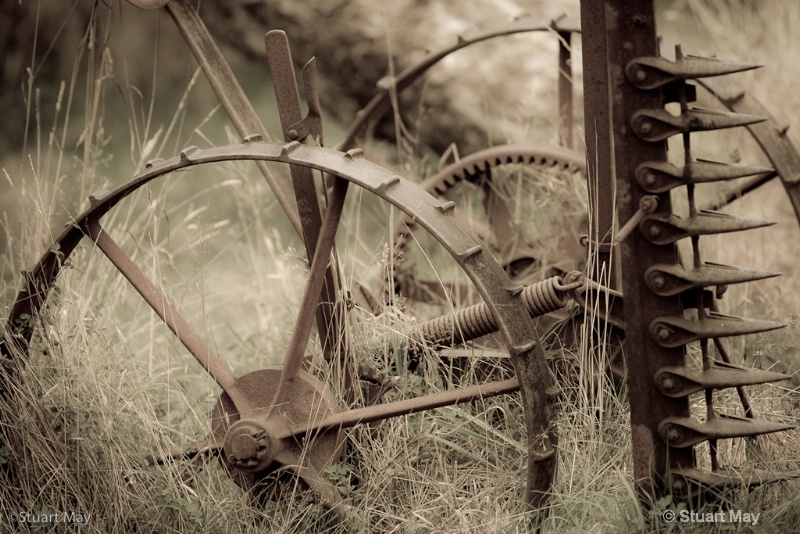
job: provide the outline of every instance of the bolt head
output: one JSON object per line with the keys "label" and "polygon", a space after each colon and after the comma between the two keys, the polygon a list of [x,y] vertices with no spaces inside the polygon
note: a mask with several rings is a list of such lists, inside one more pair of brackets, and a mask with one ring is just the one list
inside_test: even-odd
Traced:
{"label": "bolt head", "polygon": [[299,132],[295,129],[290,129],[287,133],[287,137],[291,140],[297,140],[299,136]]}
{"label": "bolt head", "polygon": [[657,237],[661,235],[661,228],[656,224],[651,224],[647,229],[647,233],[649,233],[651,238],[652,237]]}
{"label": "bolt head", "polygon": [[636,80],[641,82],[646,80],[648,75],[647,74],[645,70],[641,68],[637,68],[635,74],[635,76]]}
{"label": "bolt head", "polygon": [[678,386],[678,382],[674,377],[667,375],[662,378],[660,382],[661,389],[666,392],[672,392],[676,390]]}
{"label": "bolt head", "polygon": [[669,339],[671,335],[671,333],[670,329],[665,326],[661,325],[656,330],[656,334],[657,338],[663,341],[665,341]]}
{"label": "bolt head", "polygon": [[655,288],[659,289],[663,289],[666,285],[666,279],[665,277],[661,275],[657,275],[652,278],[652,283]]}
{"label": "bolt head", "polygon": [[653,131],[653,126],[651,122],[649,121],[642,121],[639,125],[639,129],[640,133],[644,134],[648,134]]}
{"label": "bolt head", "polygon": [[648,171],[647,171],[644,177],[644,181],[646,185],[650,186],[654,186],[658,183],[658,179],[655,173]]}

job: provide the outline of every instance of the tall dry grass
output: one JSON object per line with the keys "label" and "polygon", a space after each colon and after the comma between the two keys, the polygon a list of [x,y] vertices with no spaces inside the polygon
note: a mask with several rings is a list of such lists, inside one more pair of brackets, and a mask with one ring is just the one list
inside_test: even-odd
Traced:
{"label": "tall dry grass", "polygon": [[[329,473],[352,509],[349,519],[336,518],[297,485],[287,500],[255,506],[213,460],[201,470],[187,461],[152,466],[146,459],[204,436],[208,429],[208,415],[220,391],[98,251],[85,243],[69,262],[38,322],[33,345],[10,398],[2,400],[4,442],[0,450],[0,463],[21,475],[17,485],[0,487],[0,531],[60,531],[61,526],[11,523],[10,513],[79,512],[92,515],[85,532],[478,532],[525,532],[531,525],[521,502],[525,448],[521,407],[515,395],[388,421],[374,429],[358,428],[349,434],[346,456]],[[306,269],[298,241],[274,223],[271,195],[249,167],[231,164],[169,177],[122,204],[102,222],[156,284],[165,287],[185,316],[240,374],[279,362],[290,335]],[[3,164],[11,198],[25,218],[5,224],[8,246],[3,258],[2,304],[8,307],[18,286],[17,271],[32,264],[92,190],[118,184],[151,157],[171,154],[185,144],[217,145],[221,130],[212,113],[187,111],[202,82],[191,68],[167,112],[160,107],[158,68],[150,90],[132,87],[120,67],[137,59],[113,41],[124,33],[109,14],[99,10],[78,46],[74,73],[53,102],[36,101],[36,79],[30,80],[26,96],[31,104],[29,154]],[[558,473],[542,530],[548,532],[706,532],[705,526],[663,522],[661,513],[683,507],[667,498],[641,507],[632,484],[631,450],[625,390],[604,377],[605,347],[586,332],[577,356],[583,364],[576,378],[560,380]],[[439,372],[435,354],[428,354],[422,374],[408,373],[397,349],[415,320],[410,309],[399,306],[374,317],[356,308],[350,327],[357,357],[398,374],[389,399],[440,390],[456,378]],[[714,50],[781,60],[796,45],[790,34],[800,9],[791,2],[774,2],[767,11],[752,13],[743,5],[717,14],[709,5],[691,1],[693,12],[715,35]],[[384,233],[393,230],[393,211],[360,192],[353,193],[339,244],[345,282],[378,283],[386,250]],[[735,352],[747,362],[795,366],[794,277],[727,297],[733,311],[788,320],[792,325],[782,332],[746,340]],[[752,241],[720,242],[714,252],[741,265],[794,267],[789,252],[797,222],[787,214],[779,190],[771,187],[731,207],[732,211],[760,210],[787,223]],[[800,495],[794,482],[724,495],[721,507],[762,513],[758,531],[789,532],[797,522]],[[797,432],[791,432],[722,450],[726,463],[753,463],[772,470],[797,468]],[[785,78],[792,62],[752,74],[749,83],[770,108],[796,110]],[[795,422],[796,397],[789,384],[751,389],[757,413]],[[409,254],[441,278],[456,277],[436,247],[422,240]],[[743,137],[708,148],[716,154],[758,157]],[[544,246],[551,243],[558,217],[535,221],[527,231]],[[124,95],[125,114],[107,112],[117,89]],[[86,103],[79,115],[71,113],[79,99]],[[736,399],[725,398],[725,406],[735,411]],[[320,348],[312,342],[309,351],[318,356]],[[775,41],[761,38],[767,29]]]}

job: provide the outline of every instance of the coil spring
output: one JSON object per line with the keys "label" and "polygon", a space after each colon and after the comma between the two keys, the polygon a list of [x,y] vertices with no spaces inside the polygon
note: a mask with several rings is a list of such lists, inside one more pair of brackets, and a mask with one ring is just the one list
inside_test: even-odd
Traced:
{"label": "coil spring", "polygon": [[[430,344],[438,344],[448,341],[463,342],[489,334],[498,330],[497,324],[488,307],[484,302],[460,310],[454,314],[439,317],[419,325],[423,343]],[[564,308],[567,302],[567,293],[580,285],[583,281],[577,281],[566,285],[559,275],[528,286],[523,289],[521,296],[528,312],[533,319]]]}

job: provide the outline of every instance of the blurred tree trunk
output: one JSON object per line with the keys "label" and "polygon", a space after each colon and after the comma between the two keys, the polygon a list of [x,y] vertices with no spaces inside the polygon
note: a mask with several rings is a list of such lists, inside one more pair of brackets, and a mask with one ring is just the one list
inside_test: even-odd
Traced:
{"label": "blurred tree trunk", "polygon": [[[274,28],[287,31],[297,66],[316,56],[320,99],[327,113],[347,126],[376,93],[376,83],[391,73],[398,73],[430,52],[454,43],[460,33],[486,28],[526,14],[545,24],[562,13],[578,16],[577,0],[564,1],[544,0],[524,3],[520,0],[396,0],[387,3],[370,0],[211,0],[200,3],[200,14],[214,36],[254,62],[254,67],[266,64],[263,35]],[[400,108],[403,123],[412,134],[402,136],[414,146],[428,146],[441,153],[454,143],[461,154],[504,142],[541,142],[557,144],[557,105],[558,37],[550,32],[503,37],[476,44],[454,53],[436,66],[401,99]],[[379,129],[379,134],[392,138],[399,129],[390,117]]]}

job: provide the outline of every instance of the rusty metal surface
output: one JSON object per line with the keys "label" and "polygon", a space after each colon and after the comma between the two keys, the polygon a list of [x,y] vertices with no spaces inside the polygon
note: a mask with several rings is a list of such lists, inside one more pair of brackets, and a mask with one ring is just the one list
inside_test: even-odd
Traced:
{"label": "rusty metal surface", "polygon": [[[202,69],[223,108],[239,134],[243,138],[255,134],[260,135],[269,142],[270,136],[213,39],[189,0],[171,0],[167,5],[167,10]],[[292,200],[290,185],[286,176],[275,175],[265,162],[256,162],[259,169],[272,190],[278,202],[298,235],[302,235],[301,227],[296,205]]]}
{"label": "rusty metal surface", "polygon": [[686,219],[670,213],[657,213],[646,216],[640,224],[641,233],[652,243],[659,245],[672,244],[683,238],[735,232],[765,227],[775,224],[773,222],[750,218],[735,216],[720,212],[698,211]]}
{"label": "rusty metal surface", "polygon": [[[479,151],[449,165],[432,177],[420,182],[420,187],[434,196],[443,196],[462,181],[474,182],[490,173],[495,168],[503,165],[516,164],[528,165],[574,173],[585,173],[585,158],[578,152],[560,147],[529,145],[502,145]],[[506,240],[501,240],[491,225],[484,231],[479,231],[472,222],[473,229],[483,240],[501,252],[501,260],[504,266],[523,255],[535,258],[535,251],[523,243],[508,240],[508,233],[502,234],[506,236]],[[393,241],[395,248],[395,255],[401,257],[406,255],[408,243],[417,226],[416,222],[412,217],[401,216],[395,227]],[[395,287],[402,287],[402,271],[395,273]],[[515,224],[511,230],[518,231]],[[501,208],[507,212],[509,207]],[[387,272],[386,281],[390,278]]]}
{"label": "rusty metal surface", "polygon": [[209,347],[182,316],[164,293],[158,290],[135,264],[101,227],[97,219],[87,218],[85,228],[89,237],[131,284],[173,333],[221,388],[227,392],[240,411],[247,412],[253,408],[239,390],[233,372],[214,350]]}
{"label": "rusty metal surface", "polygon": [[699,84],[708,90],[727,107],[734,112],[767,117],[766,121],[749,125],[748,130],[761,147],[778,174],[794,209],[796,217],[800,222],[800,153],[787,134],[789,126],[773,117],[766,108],[762,105],[734,80],[730,78],[711,78],[698,80]]}
{"label": "rusty metal surface", "polygon": [[638,184],[646,191],[652,193],[662,193],[686,184],[688,179],[693,184],[730,180],[759,174],[772,173],[772,169],[758,166],[705,161],[696,161],[688,164],[690,169],[681,168],[669,162],[645,162],[637,168],[635,174]]}
{"label": "rusty metal surface", "polygon": [[[341,458],[344,439],[340,433],[331,432],[302,441],[290,438],[295,434],[286,435],[288,429],[307,428],[341,410],[332,394],[323,383],[305,371],[299,371],[287,392],[287,400],[282,403],[280,412],[266,418],[255,418],[250,414],[240,412],[226,391],[221,395],[211,415],[212,436],[216,447],[222,449],[220,460],[239,486],[251,490],[270,476],[280,467],[287,467],[308,484],[333,509],[341,506],[341,497],[325,474],[325,469]],[[237,384],[250,403],[264,413],[272,406],[273,394],[283,380],[281,367],[263,369],[246,374],[237,379]]]}
{"label": "rusty metal surface", "polygon": [[573,127],[574,107],[572,61],[572,31],[566,31],[559,29],[558,34],[559,40],[558,85],[559,129],[559,144],[569,149],[574,148]]}
{"label": "rusty metal surface", "polygon": [[[336,262],[327,263],[333,243],[319,242],[322,217],[317,190],[311,168],[291,164],[290,170],[296,203],[299,214],[303,240],[309,264],[315,259],[318,244],[328,247],[328,256],[325,260],[321,289],[314,297],[315,301],[304,311],[309,313],[309,318],[315,315],[324,355],[328,361],[333,360],[335,354],[346,358],[347,350],[340,332],[341,323],[336,310],[338,287],[336,276]],[[283,31],[274,30],[267,33],[264,38],[267,57],[275,94],[280,121],[285,141],[305,143],[309,137],[318,146],[323,146],[323,136],[318,97],[314,77],[314,61],[312,57],[303,69],[304,86],[309,113],[306,118],[302,118],[301,103],[288,38]],[[302,349],[295,347],[291,358],[302,358]]]}
{"label": "rusty metal surface", "polygon": [[[412,216],[439,241],[461,266],[483,298],[496,321],[514,365],[525,411],[529,453],[526,500],[531,507],[538,508],[546,501],[555,468],[553,449],[555,441],[553,384],[542,349],[518,291],[481,243],[443,203],[394,173],[366,161],[360,151],[344,153],[320,147],[306,146],[296,142],[281,145],[258,142],[250,142],[242,145],[204,149],[189,147],[173,158],[151,162],[145,171],[129,182],[110,192],[96,197],[91,207],[76,217],[31,272],[26,286],[18,296],[14,311],[30,310],[34,313],[42,304],[58,272],[84,234],[83,229],[89,220],[97,220],[123,199],[144,185],[173,171],[201,164],[235,160],[261,160],[306,166],[341,177],[370,191]],[[26,349],[32,331],[25,331],[16,336],[19,349]],[[14,325],[20,321],[21,315],[12,315],[7,324]],[[30,287],[38,288],[33,294],[27,292]]]}
{"label": "rusty metal surface", "polygon": [[653,142],[662,141],[677,134],[731,128],[763,122],[767,119],[762,116],[741,114],[700,108],[692,108],[677,116],[673,115],[664,109],[652,109],[642,108],[635,111],[631,119],[631,126],[635,133],[644,140]]}
{"label": "rusty metal surface", "polygon": [[688,319],[683,316],[660,316],[649,325],[649,331],[656,342],[663,347],[680,347],[694,341],[724,337],[737,336],[766,332],[784,327],[785,325],[772,321],[762,320],[726,315],[714,312],[708,312],[699,320]]}
{"label": "rusty metal surface", "polygon": [[[685,81],[698,76],[716,76],[747,69],[753,66],[686,58],[676,46],[676,62],[666,62],[658,57],[652,1],[628,2],[623,10],[622,2],[606,1],[611,81],[612,109],[619,221],[636,221],[635,205],[647,193],[658,193],[658,211],[645,216],[621,247],[625,298],[626,344],[628,379],[630,393],[635,479],[644,499],[669,491],[682,495],[688,482],[673,478],[671,473],[695,471],[692,446],[707,440],[712,473],[720,471],[717,440],[787,430],[789,425],[755,420],[742,386],[782,379],[780,375],[731,367],[720,338],[766,331],[783,326],[778,323],[718,314],[715,300],[724,294],[719,287],[768,277],[775,273],[708,265],[702,259],[699,243],[701,236],[746,230],[769,223],[698,210],[695,199],[695,184],[769,172],[765,169],[713,166],[693,161],[692,132],[753,125],[767,119],[758,116],[706,110],[688,106],[696,98],[694,87]],[[713,390],[720,387],[737,387],[747,418],[742,419],[718,415]],[[666,163],[664,139],[681,134],[685,159],[682,167]],[[702,423],[689,415],[686,400],[690,392],[704,391],[706,418]],[[698,342],[704,371],[698,373],[685,367],[686,344]],[[682,218],[672,213],[669,191],[687,196],[690,217]],[[674,242],[684,238],[692,240],[690,266],[679,265]],[[679,102],[681,112],[675,116],[663,108],[667,102]],[[707,290],[708,286],[717,287],[716,294]],[[685,309],[695,310],[691,316],[684,313]]]}
{"label": "rusty metal surface", "polygon": [[780,273],[762,270],[756,270],[705,262],[691,270],[677,264],[653,265],[645,272],[645,282],[651,291],[662,296],[672,296],[689,290],[713,286],[723,286],[748,282],[779,276]]}
{"label": "rusty metal surface", "polygon": [[[682,348],[663,348],[648,335],[649,324],[660,316],[681,314],[681,305],[679,297],[660,297],[648,291],[642,280],[643,273],[652,265],[676,262],[674,245],[655,245],[643,238],[640,232],[635,231],[619,245],[623,293],[625,300],[625,352],[630,405],[633,452],[634,480],[641,494],[650,495],[663,491],[667,470],[695,466],[691,449],[669,450],[658,434],[658,423],[668,417],[689,416],[689,407],[685,398],[672,399],[663,395],[654,387],[652,378],[660,367],[680,365],[685,361]],[[607,55],[598,56],[596,61],[607,62],[607,69],[595,66],[594,70],[608,76],[607,86],[598,79],[586,83],[597,86],[594,108],[602,110],[598,124],[610,122],[613,141],[606,135],[607,155],[598,156],[613,158],[614,175],[609,162],[606,175],[598,176],[604,190],[610,191],[616,188],[617,219],[623,224],[632,218],[639,209],[640,199],[648,193],[636,184],[635,171],[641,163],[666,161],[666,146],[659,142],[645,142],[633,132],[630,126],[633,115],[642,109],[659,109],[664,105],[659,91],[642,91],[631,84],[624,75],[624,68],[633,58],[658,55],[654,13],[651,0],[586,0],[581,4],[590,8],[594,16],[582,19],[584,39],[589,29],[586,24],[593,24],[592,35],[603,34],[607,40]],[[670,214],[672,210],[669,194],[658,194],[658,213]],[[587,125],[593,122],[596,111],[587,107]],[[595,131],[599,140],[609,130],[598,127]],[[587,146],[594,141],[587,137]]]}
{"label": "rusty metal surface", "polygon": [[756,369],[751,369],[722,362],[716,362],[714,365],[699,371],[680,366],[664,367],[659,370],[654,377],[655,385],[666,395],[672,397],[684,397],[705,389],[717,389],[747,385],[753,385],[785,380],[790,377],[784,374]]}
{"label": "rusty metal surface", "polygon": [[370,135],[377,122],[391,109],[391,95],[399,93],[414,83],[431,67],[450,54],[467,46],[493,38],[520,33],[550,31],[560,34],[567,34],[580,32],[579,20],[568,17],[559,17],[544,25],[539,21],[523,17],[495,27],[477,31],[471,34],[459,35],[454,44],[429,54],[418,63],[407,68],[392,79],[385,78],[378,83],[378,94],[357,114],[356,120],[350,125],[344,139],[335,147],[340,150],[347,150],[363,143]]}
{"label": "rusty metal surface", "polygon": [[614,208],[613,143],[611,116],[609,105],[609,66],[617,66],[611,61],[606,24],[606,17],[609,10],[623,7],[607,5],[597,0],[580,0],[582,34],[584,114],[584,136],[586,151],[588,191],[589,195],[590,233],[588,242],[596,245],[592,252],[596,254],[596,260],[592,262],[593,272],[587,274],[595,281],[603,280],[613,290],[620,290],[619,271],[617,267],[618,258],[612,258],[611,251],[602,245],[610,244],[615,220]]}
{"label": "rusty metal surface", "polygon": [[675,61],[669,61],[662,57],[642,57],[631,60],[626,66],[625,71],[628,78],[635,86],[641,89],[655,89],[676,81],[725,75],[759,68],[760,65],[741,62],[686,55]]}
{"label": "rusty metal surface", "polygon": [[[285,35],[273,32],[266,36],[285,140],[285,145],[264,144],[267,135],[230,72],[187,0],[174,0],[167,6],[246,143],[207,150],[189,146],[177,158],[149,162],[146,171],[116,190],[92,195],[90,208],[74,220],[32,269],[23,273],[24,283],[5,327],[9,338],[24,353],[31,338],[32,322],[59,271],[80,240],[88,234],[224,391],[214,415],[214,436],[203,449],[223,449],[223,460],[244,488],[283,465],[292,468],[334,508],[342,503],[323,471],[341,453],[341,428],[522,389],[529,447],[526,501],[535,508],[545,502],[555,463],[552,382],[529,317],[564,306],[567,289],[561,279],[526,288],[512,285],[480,241],[457,220],[452,202],[438,201],[391,172],[366,162],[360,149],[341,153],[299,143],[309,136],[322,145],[322,128],[311,61],[303,71],[309,114],[303,118]],[[747,191],[774,176],[769,169],[693,161],[689,134],[703,130],[746,126],[763,147],[784,184],[800,220],[800,157],[781,127],[742,90],[719,80],[700,81],[736,115],[687,107],[695,92],[686,80],[750,69],[751,65],[678,55],[673,63],[657,56],[652,1],[583,0],[587,149],[596,241],[611,246],[606,237],[614,222],[612,193],[616,186],[626,307],[623,315],[621,295],[583,280],[568,290],[578,302],[593,290],[617,303],[606,320],[618,328],[626,327],[635,477],[641,492],[662,491],[671,476],[675,495],[694,495],[691,484],[708,487],[758,483],[786,476],[730,473],[718,466],[716,440],[786,430],[788,425],[754,420],[741,386],[783,380],[785,375],[733,366],[719,338],[780,328],[781,324],[718,314],[716,306],[720,286],[766,278],[777,273],[707,264],[701,260],[698,243],[700,236],[764,226],[763,222],[701,212],[694,203],[694,184],[760,174],[738,191]],[[253,372],[238,379],[99,225],[98,220],[128,194],[168,172],[199,164],[233,160],[256,160],[293,223],[302,227],[312,268],[284,367]],[[334,285],[334,275],[327,269],[347,187],[350,181],[373,192],[407,213],[411,224],[425,227],[460,264],[487,302],[422,326],[425,342],[458,341],[500,329],[517,374],[515,379],[473,386],[394,403],[342,412],[327,387],[301,369],[316,303],[336,304]],[[528,21],[466,38],[388,82],[353,127],[345,143],[351,142],[384,112],[391,90],[401,90],[449,52],[497,35],[546,29],[560,34],[559,131],[563,143],[571,144],[571,95],[568,38],[579,29],[573,21],[558,19],[546,27],[532,27]],[[507,148],[460,162],[433,178],[432,192],[440,193],[457,181],[512,160],[549,161],[538,152]],[[737,387],[748,419],[717,415],[712,389]],[[264,161],[290,164],[301,215],[298,224],[282,182],[269,179]],[[324,224],[311,169],[335,174]],[[686,156],[683,168],[666,162],[663,139],[682,134]],[[704,390],[708,417],[703,423],[689,416],[686,396]],[[709,440],[712,473],[696,470],[691,446]],[[496,226],[508,226],[494,236],[506,241],[515,230],[508,222],[508,205],[487,209]],[[671,211],[669,190],[687,194],[691,217],[678,219]],[[676,264],[674,241],[692,239],[693,268]],[[703,359],[703,371],[686,368],[684,345],[699,341]],[[329,336],[323,330],[336,322],[330,317],[318,320],[324,345]],[[662,109],[665,101],[681,103],[678,117]],[[139,7],[156,8],[165,2],[130,1]],[[298,437],[312,435],[311,446],[300,447]],[[696,319],[682,312],[693,308]]]}
{"label": "rusty metal surface", "polygon": [[673,417],[663,420],[659,425],[659,433],[663,440],[672,447],[681,448],[690,447],[703,441],[740,437],[748,437],[792,429],[792,425],[721,415],[702,423],[690,417]]}

